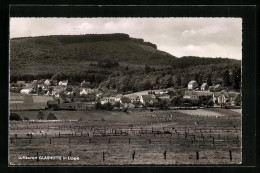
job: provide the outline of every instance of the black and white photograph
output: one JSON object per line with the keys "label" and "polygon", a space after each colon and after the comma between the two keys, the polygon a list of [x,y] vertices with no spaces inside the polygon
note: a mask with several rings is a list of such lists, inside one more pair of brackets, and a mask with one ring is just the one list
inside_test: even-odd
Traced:
{"label": "black and white photograph", "polygon": [[9,165],[16,166],[95,165],[219,165],[242,164],[242,37],[242,18],[236,17],[140,17],[91,17],[74,18],[42,17],[10,17],[9,47]]}

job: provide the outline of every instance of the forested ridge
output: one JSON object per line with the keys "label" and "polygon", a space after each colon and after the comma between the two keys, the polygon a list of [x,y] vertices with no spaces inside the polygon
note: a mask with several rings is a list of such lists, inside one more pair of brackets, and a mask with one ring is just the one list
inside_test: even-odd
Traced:
{"label": "forested ridge", "polygon": [[14,82],[18,80],[28,80],[52,78],[57,80],[68,79],[73,83],[77,83],[83,80],[90,82],[92,87],[99,87],[111,89],[116,89],[123,92],[172,87],[179,87],[186,86],[189,81],[193,79],[200,83],[207,82],[210,84],[220,84],[235,89],[239,89],[241,73],[241,61],[225,58],[204,58],[191,56],[178,58],[165,52],[158,50],[156,45],[150,42],[146,42],[142,39],[132,38],[125,34],[88,34],[86,35],[48,36],[16,38],[10,40],[10,82]]}

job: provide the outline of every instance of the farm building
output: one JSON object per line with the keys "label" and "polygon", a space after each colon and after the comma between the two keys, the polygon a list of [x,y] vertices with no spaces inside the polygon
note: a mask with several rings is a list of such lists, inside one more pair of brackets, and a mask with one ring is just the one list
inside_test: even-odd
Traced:
{"label": "farm building", "polygon": [[131,100],[131,103],[139,103],[140,101],[140,97],[137,95],[128,95],[130,96],[126,96]]}
{"label": "farm building", "polygon": [[193,80],[189,82],[188,85],[188,90],[192,90],[198,87],[198,85],[196,81]]}
{"label": "farm building", "polygon": [[201,86],[201,90],[208,90],[209,87],[207,83],[203,83]]}
{"label": "farm building", "polygon": [[143,104],[150,103],[148,104],[153,104],[158,102],[158,100],[157,100],[155,95],[151,94],[147,95],[142,95],[140,99],[140,102]]}
{"label": "farm building", "polygon": [[101,104],[103,104],[108,103],[115,104],[115,97],[105,97],[101,99]]}
{"label": "farm building", "polygon": [[81,85],[79,86],[84,87],[90,87],[90,82],[86,82],[85,80],[79,84]]}
{"label": "farm building", "polygon": [[161,94],[159,95],[168,94],[168,90],[161,90],[159,93]]}
{"label": "farm building", "polygon": [[127,97],[123,97],[120,99],[120,103],[124,106],[122,107],[130,108],[134,108],[134,104],[130,102],[132,101]]}
{"label": "farm building", "polygon": [[212,97],[213,92],[212,94],[212,92],[204,91],[185,91],[185,93],[183,97],[184,98],[189,99],[193,99],[197,100],[201,97]]}
{"label": "farm building", "polygon": [[67,86],[68,84],[68,80],[64,80],[59,82],[59,86]]}
{"label": "farm building", "polygon": [[115,101],[117,102],[121,102],[120,101],[123,96],[122,94],[117,94],[115,97]]}
{"label": "farm building", "polygon": [[81,88],[80,91],[80,95],[87,95],[88,94],[87,89],[83,88]]}
{"label": "farm building", "polygon": [[31,93],[32,89],[30,88],[25,88],[27,89],[23,89],[19,92],[22,94],[27,94]]}
{"label": "farm building", "polygon": [[226,97],[227,95],[225,97],[225,94],[223,94],[220,92],[214,92],[212,98],[212,99],[215,104],[219,104],[222,105],[226,103],[228,99],[228,97]]}
{"label": "farm building", "polygon": [[49,79],[47,79],[43,82],[45,83],[43,84],[48,86],[53,85],[53,81]]}

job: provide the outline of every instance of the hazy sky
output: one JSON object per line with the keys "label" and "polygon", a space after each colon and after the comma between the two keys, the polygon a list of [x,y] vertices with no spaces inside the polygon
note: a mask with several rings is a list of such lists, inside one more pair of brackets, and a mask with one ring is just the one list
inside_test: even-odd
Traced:
{"label": "hazy sky", "polygon": [[10,23],[10,38],[31,36],[54,35],[72,35],[98,33],[126,33],[130,35],[130,37],[141,38],[157,45],[158,49],[165,51],[177,57],[186,56],[215,57],[225,57],[237,59],[242,59],[242,18],[11,18]]}

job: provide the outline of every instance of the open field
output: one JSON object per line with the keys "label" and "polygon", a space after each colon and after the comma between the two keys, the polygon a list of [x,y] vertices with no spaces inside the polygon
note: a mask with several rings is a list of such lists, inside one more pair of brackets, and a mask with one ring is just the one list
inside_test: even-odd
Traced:
{"label": "open field", "polygon": [[[58,121],[37,120],[38,111],[12,111],[24,117],[28,117],[30,121],[10,122],[10,138],[9,161],[11,165],[95,165],[152,164],[238,164],[242,162],[241,157],[241,115],[234,111],[217,108],[213,108],[194,113],[168,110],[151,112],[142,110],[129,111],[128,113],[112,111],[43,111],[45,118],[49,113],[53,113],[57,117]],[[42,156],[64,156],[63,161],[58,157],[53,160],[47,159],[43,160]],[[79,158],[79,160],[68,160],[68,156]],[[21,159],[22,156],[33,157],[30,159]],[[35,133],[31,136],[27,136],[28,133]],[[210,116],[199,116],[199,113],[204,115]],[[223,115],[215,117],[216,114]],[[37,162],[37,151],[39,160]]]}
{"label": "open field", "polygon": [[17,93],[10,93],[10,110],[31,110],[44,109],[47,105],[47,100],[53,100],[53,97],[49,96],[41,95],[29,95]]}

